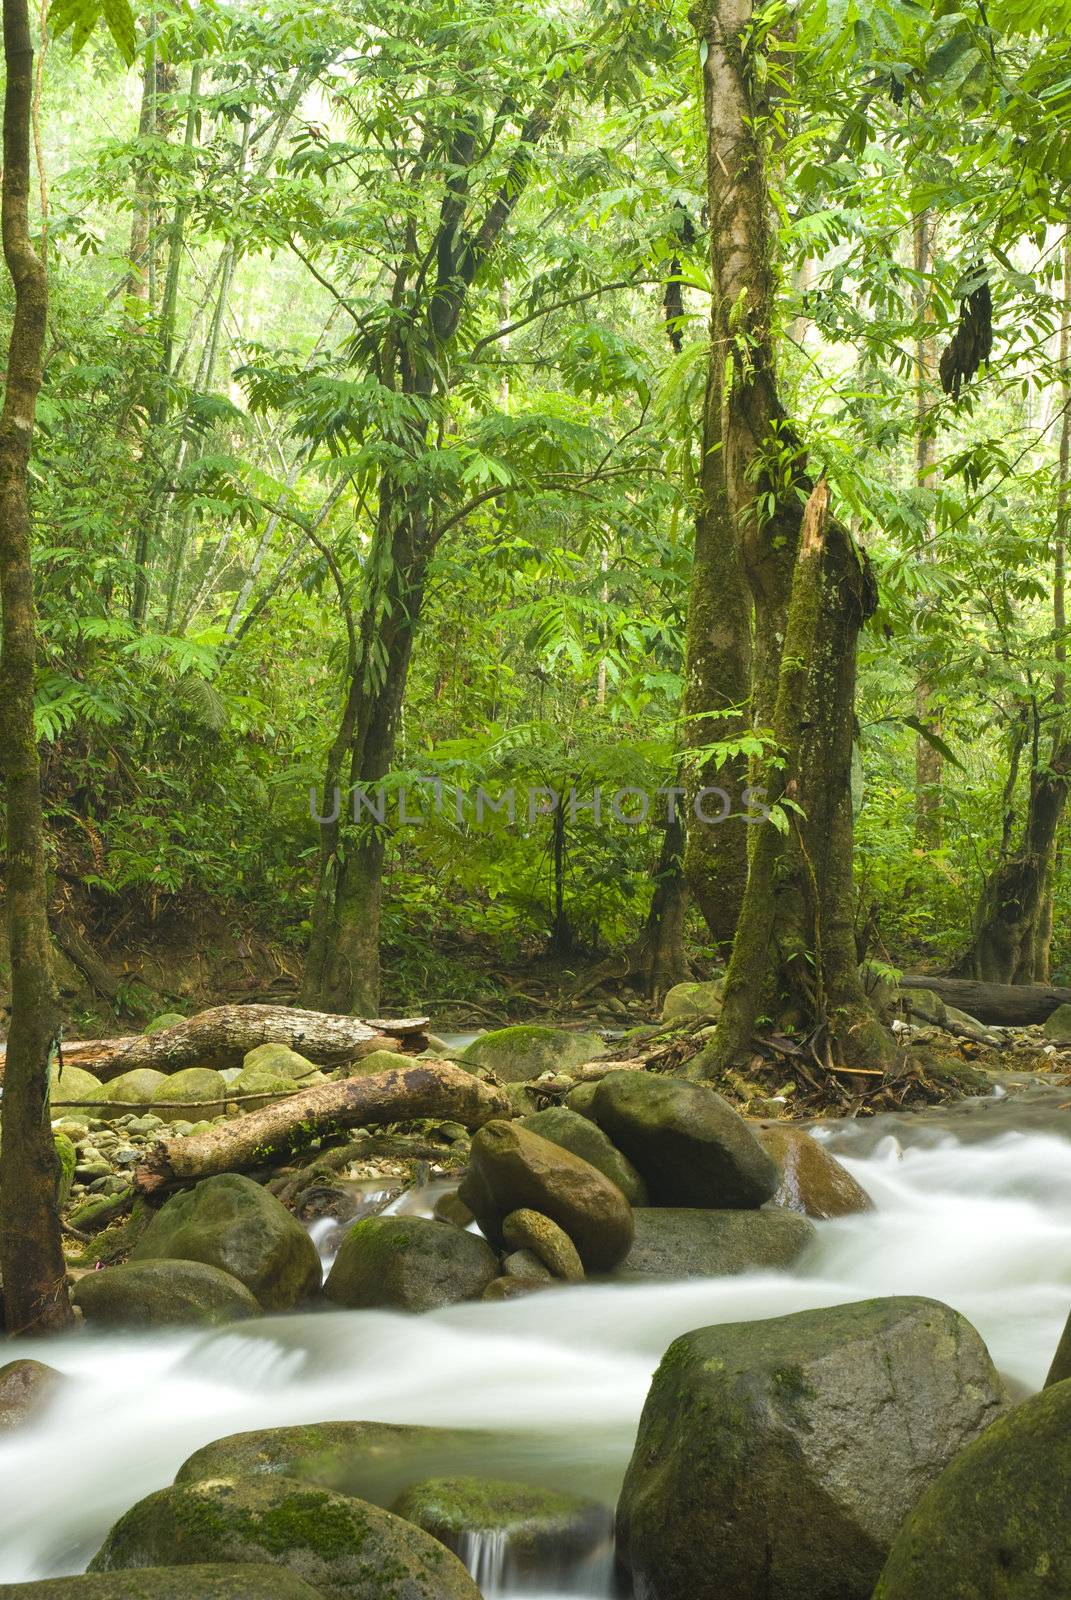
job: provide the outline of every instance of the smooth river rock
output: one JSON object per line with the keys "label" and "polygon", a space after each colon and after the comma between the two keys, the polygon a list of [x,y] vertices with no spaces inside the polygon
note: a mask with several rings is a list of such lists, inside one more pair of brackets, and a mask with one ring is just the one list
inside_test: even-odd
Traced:
{"label": "smooth river rock", "polygon": [[200,1261],[167,1259],[132,1262],[87,1273],[75,1284],[71,1297],[89,1324],[107,1327],[149,1328],[173,1325],[216,1326],[263,1314],[261,1306],[247,1287],[229,1273]]}
{"label": "smooth river rock", "polygon": [[634,1210],[635,1235],[632,1247],[613,1275],[616,1280],[660,1279],[671,1280],[723,1276],[754,1270],[783,1270],[792,1266],[817,1233],[809,1219],[787,1210],[740,1211],[666,1207]]}
{"label": "smooth river rock", "polygon": [[98,1573],[0,1585],[2,1600],[322,1600],[322,1592],[278,1565],[242,1563],[213,1563],[171,1567],[150,1567],[124,1572]]}
{"label": "smooth river rock", "polygon": [[647,1183],[651,1205],[743,1209],[760,1206],[774,1195],[781,1177],[778,1166],[746,1123],[713,1089],[644,1071],[612,1072],[598,1084],[593,1103],[596,1119],[615,1145],[627,1155]]}
{"label": "smooth river rock", "polygon": [[[646,1185],[635,1167],[592,1119],[566,1106],[547,1108],[522,1118],[521,1125],[578,1156],[596,1168],[617,1185],[632,1206],[642,1206],[648,1203]],[[593,1096],[596,1085],[590,1085]]]}
{"label": "smooth river rock", "polygon": [[519,1209],[531,1209],[549,1217],[570,1237],[587,1271],[607,1271],[626,1255],[633,1238],[632,1210],[621,1190],[588,1162],[515,1123],[495,1119],[484,1125],[472,1139],[469,1170],[458,1191],[463,1202],[472,1210],[485,1234],[495,1242],[502,1241],[501,1225],[507,1215]]}
{"label": "smooth river rock", "polygon": [[480,1036],[467,1046],[460,1056],[460,1063],[470,1068],[481,1067],[490,1070],[501,1083],[522,1083],[538,1077],[546,1071],[567,1071],[608,1054],[607,1045],[595,1035],[575,1033],[564,1029],[538,1024],[523,1024],[499,1029]]}
{"label": "smooth river rock", "polygon": [[828,1219],[873,1210],[873,1202],[844,1166],[804,1130],[783,1124],[771,1124],[760,1129],[758,1136],[764,1148],[778,1164],[781,1174],[780,1184],[773,1198],[776,1204],[813,1218]]}
{"label": "smooth river rock", "polygon": [[88,1570],[102,1572],[152,1566],[221,1561],[275,1563],[306,1581],[323,1595],[341,1600],[480,1600],[479,1592],[460,1561],[440,1543],[417,1527],[371,1504],[336,1492],[283,1478],[265,1477],[185,1483],[161,1490],[140,1501],[115,1524]]}
{"label": "smooth river rock", "polygon": [[174,1259],[201,1261],[227,1272],[244,1284],[266,1310],[286,1310],[298,1304],[319,1288],[322,1274],[319,1256],[307,1232],[275,1197],[251,1179],[240,1174],[224,1174],[202,1180],[193,1189],[174,1194],[155,1215],[131,1253],[131,1260]]}
{"label": "smooth river rock", "polygon": [[415,1312],[424,1312],[478,1297],[499,1272],[497,1256],[486,1240],[446,1222],[403,1216],[374,1216],[358,1221],[346,1232],[324,1288],[325,1295],[337,1304],[352,1308],[382,1307]]}
{"label": "smooth river rock", "polygon": [[[638,1600],[673,1600],[716,1593],[720,1600],[867,1600],[906,1515],[954,1457],[997,1418],[1005,1405],[1004,1389],[980,1337],[964,1318],[937,1301],[905,1297],[867,1301],[765,1320],[698,1329],[674,1341],[661,1362],[648,1396],[618,1507],[618,1552],[633,1574]],[[915,1590],[911,1600],[945,1600],[944,1590]]]}

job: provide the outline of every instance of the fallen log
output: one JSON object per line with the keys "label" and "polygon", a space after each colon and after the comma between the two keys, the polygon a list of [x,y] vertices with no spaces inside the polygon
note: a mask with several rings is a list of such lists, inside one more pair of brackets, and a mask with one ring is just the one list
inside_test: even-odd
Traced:
{"label": "fallen log", "polygon": [[1059,1005],[1071,1004],[1071,989],[1040,985],[1018,985],[949,978],[924,974],[904,974],[899,980],[900,989],[930,989],[942,1000],[984,1023],[1006,1026],[1021,1026],[1043,1023]]}
{"label": "fallen log", "polygon": [[245,1171],[283,1160],[321,1136],[355,1126],[377,1126],[426,1118],[450,1119],[474,1129],[494,1118],[513,1116],[509,1096],[449,1062],[428,1060],[372,1075],[316,1085],[275,1104],[220,1125],[205,1133],[159,1141],[135,1170],[135,1185],[144,1195],[221,1173]]}
{"label": "fallen log", "polygon": [[273,1005],[238,1005],[213,1008],[151,1035],[140,1034],[116,1039],[63,1042],[63,1064],[85,1068],[104,1082],[137,1068],[150,1068],[169,1074],[191,1066],[221,1068],[240,1067],[247,1052],[264,1043],[281,1043],[322,1066],[335,1067],[378,1049],[420,1051],[426,1047],[427,1018],[367,1021],[355,1018]]}

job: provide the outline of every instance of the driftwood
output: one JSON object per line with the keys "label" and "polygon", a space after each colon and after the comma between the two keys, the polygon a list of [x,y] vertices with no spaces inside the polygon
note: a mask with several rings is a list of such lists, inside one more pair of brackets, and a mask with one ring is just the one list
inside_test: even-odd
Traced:
{"label": "driftwood", "polygon": [[321,1066],[335,1067],[378,1049],[420,1051],[426,1047],[427,1018],[371,1021],[274,1005],[235,1005],[206,1010],[179,1024],[151,1035],[136,1035],[119,1039],[64,1042],[62,1050],[64,1064],[85,1068],[104,1082],[137,1068],[150,1068],[169,1074],[190,1066],[221,1068],[240,1067],[247,1052],[264,1043],[283,1043]]}
{"label": "driftwood", "polygon": [[513,1115],[508,1095],[451,1063],[429,1060],[367,1076],[316,1085],[281,1102],[223,1124],[201,1134],[158,1141],[135,1172],[136,1187],[145,1194],[222,1173],[244,1171],[281,1161],[314,1139],[348,1127],[381,1125],[425,1118],[451,1119],[473,1129],[496,1117]]}
{"label": "driftwood", "polygon": [[1019,1026],[1043,1023],[1059,1005],[1071,1004],[1071,989],[1039,985],[991,983],[966,979],[956,979],[920,974],[905,974],[898,980],[901,989],[930,989],[942,1000],[984,1023],[992,1025]]}

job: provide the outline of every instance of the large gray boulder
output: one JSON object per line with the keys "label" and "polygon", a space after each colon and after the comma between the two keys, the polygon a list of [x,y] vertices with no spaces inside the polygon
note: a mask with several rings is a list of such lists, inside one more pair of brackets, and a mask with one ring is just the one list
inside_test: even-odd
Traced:
{"label": "large gray boulder", "polygon": [[148,1328],[172,1325],[215,1326],[261,1315],[261,1306],[247,1287],[228,1272],[196,1260],[148,1260],[107,1268],[84,1275],[75,1286],[71,1296],[88,1323],[109,1327]]}
{"label": "large gray boulder", "polygon": [[524,1024],[501,1029],[482,1035],[465,1048],[460,1057],[461,1063],[471,1068],[481,1067],[490,1070],[501,1083],[521,1083],[538,1077],[546,1071],[565,1072],[605,1055],[608,1047],[595,1035],[578,1033],[539,1024]]}
{"label": "large gray boulder", "polygon": [[642,1208],[634,1211],[635,1235],[633,1245],[612,1276],[621,1280],[660,1279],[674,1280],[730,1275],[752,1270],[783,1270],[793,1265],[816,1234],[812,1223],[796,1213],[777,1209],[753,1211],[670,1208]]}
{"label": "large gray boulder", "polygon": [[281,1478],[264,1477],[179,1484],[159,1491],[140,1501],[115,1524],[88,1569],[93,1572],[204,1562],[275,1563],[305,1580],[323,1595],[345,1600],[480,1600],[479,1591],[456,1556],[422,1530],[371,1504],[329,1490]]}
{"label": "large gray boulder", "polygon": [[458,1190],[459,1197],[472,1210],[486,1236],[501,1244],[504,1217],[520,1209],[532,1209],[554,1220],[571,1239],[587,1272],[609,1270],[626,1254],[633,1237],[632,1210],[620,1189],[588,1162],[518,1124],[495,1119],[484,1125],[472,1139],[469,1170]]}
{"label": "large gray boulder", "polygon": [[0,1434],[23,1425],[40,1412],[59,1387],[67,1381],[58,1370],[31,1358],[20,1358],[0,1366]]}
{"label": "large gray boulder", "polygon": [[756,1208],[772,1197],[779,1185],[779,1169],[742,1118],[712,1088],[642,1071],[612,1072],[598,1084],[593,1103],[596,1120],[616,1146],[627,1155],[646,1181],[652,1205],[722,1208]]}
{"label": "large gray boulder", "polygon": [[125,1572],[97,1573],[2,1585],[0,1591],[5,1600],[321,1600],[322,1593],[293,1573],[275,1565],[226,1563],[144,1568]]}
{"label": "large gray boulder", "polygon": [[[862,1302],[766,1320],[699,1329],[677,1340],[664,1356],[648,1395],[618,1508],[618,1551],[632,1572],[639,1600],[673,1600],[710,1593],[713,1574],[719,1600],[868,1600],[886,1556],[907,1513],[953,1458],[999,1416],[1005,1403],[1002,1385],[979,1335],[961,1316],[939,1302],[909,1297]],[[938,1600],[939,1591],[917,1591],[918,1600]]]}
{"label": "large gray boulder", "polygon": [[332,1489],[390,1508],[400,1493],[415,1482],[450,1471],[475,1471],[486,1465],[490,1449],[501,1442],[501,1436],[473,1430],[361,1421],[328,1421],[319,1423],[247,1431],[219,1438],[193,1453],[177,1472],[176,1483],[193,1483],[220,1478],[242,1478],[265,1475],[288,1478]]}
{"label": "large gray boulder", "polygon": [[224,1174],[202,1180],[193,1189],[173,1195],[156,1214],[131,1253],[131,1260],[178,1259],[200,1261],[228,1273],[243,1283],[266,1310],[285,1310],[294,1306],[319,1289],[322,1275],[319,1256],[308,1234],[277,1199],[254,1181],[240,1174]]}
{"label": "large gray boulder", "polygon": [[555,1106],[521,1118],[520,1125],[580,1157],[605,1175],[618,1187],[632,1206],[647,1205],[647,1191],[644,1181],[632,1163],[591,1119],[566,1106]]}
{"label": "large gray boulder", "polygon": [[498,1274],[498,1258],[486,1240],[446,1222],[402,1216],[375,1216],[360,1220],[347,1231],[325,1285],[325,1295],[338,1304],[353,1308],[384,1307],[421,1313],[477,1297]]}
{"label": "large gray boulder", "polygon": [[874,1600],[1005,1600],[1062,1600],[1071,1593],[1071,1520],[1068,1516],[1068,1486],[1071,1481],[1071,1382],[1065,1381],[1042,1391],[1001,1418],[956,1458],[913,1507],[894,1542],[874,1594]]}
{"label": "large gray boulder", "polygon": [[781,1180],[774,1198],[776,1204],[813,1218],[826,1219],[873,1210],[873,1202],[842,1164],[801,1128],[775,1123],[762,1128],[758,1135],[764,1148],[780,1167]]}

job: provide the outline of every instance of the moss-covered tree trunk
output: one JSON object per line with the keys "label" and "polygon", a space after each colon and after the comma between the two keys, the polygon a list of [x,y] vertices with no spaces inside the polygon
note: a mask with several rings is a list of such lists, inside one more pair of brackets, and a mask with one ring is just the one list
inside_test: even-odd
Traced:
{"label": "moss-covered tree trunk", "polygon": [[756,725],[772,730],[777,748],[763,776],[774,819],[756,827],[747,884],[727,975],[724,1007],[715,1038],[692,1065],[697,1074],[714,1074],[747,1049],[760,1016],[806,1033],[820,1061],[874,1065],[891,1052],[891,1042],[870,1007],[858,978],[853,935],[851,772],[857,637],[876,600],[869,568],[845,529],[830,516],[826,484],[811,489],[800,444],[779,399],[774,360],[774,248],[766,173],[764,108],[753,95],[752,0],[709,0],[693,13],[705,51],[704,75],[713,280],[726,342],[722,355],[728,385],[722,410],[725,497],[754,611],[751,708]]}
{"label": "moss-covered tree trunk", "polygon": [[1071,471],[1071,229],[1065,235],[1063,249],[1063,311],[1060,330],[1061,424],[1053,564],[1053,617],[1054,667],[1052,685],[1053,732],[1045,754],[1035,728],[1025,817],[1020,842],[1012,854],[1002,858],[982,889],[970,950],[956,968],[957,974],[991,982],[1016,983],[1045,983],[1049,981],[1057,839],[1071,785],[1071,739],[1066,710],[1066,617],[1065,574]]}
{"label": "moss-covered tree trunk", "polygon": [[49,1119],[49,1063],[59,1023],[49,938],[40,770],[34,723],[35,623],[28,496],[28,464],[40,381],[47,312],[46,270],[31,241],[28,212],[33,53],[26,0],[3,0],[6,81],[4,99],[2,205],[3,252],[16,294],[0,430],[0,602],[4,616],[0,649],[0,750],[6,798],[6,904],[11,966],[11,1010],[4,1079],[2,1156],[0,1160],[0,1257],[7,1331],[33,1333],[50,1331],[71,1321],[57,1205],[58,1166]]}

